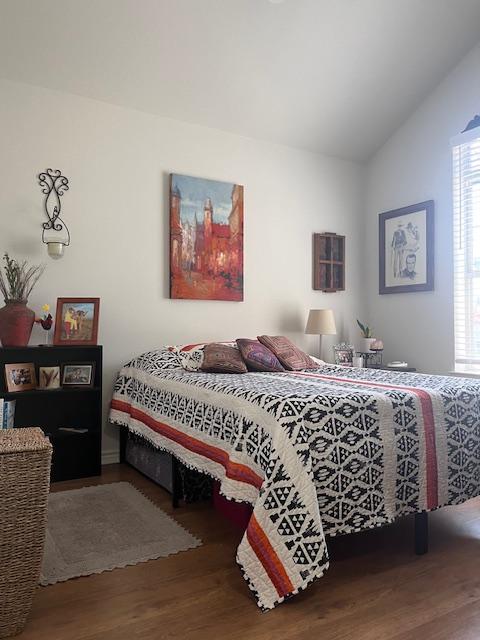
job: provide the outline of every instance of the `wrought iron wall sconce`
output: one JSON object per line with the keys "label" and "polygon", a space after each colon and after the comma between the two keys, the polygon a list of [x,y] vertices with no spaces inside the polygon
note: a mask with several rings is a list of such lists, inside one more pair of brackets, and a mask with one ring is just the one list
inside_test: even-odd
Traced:
{"label": "wrought iron wall sconce", "polygon": [[61,198],[69,188],[69,183],[67,178],[63,176],[60,170],[47,169],[46,171],[39,174],[38,180],[43,192],[46,196],[44,203],[44,208],[48,221],[43,223],[42,242],[47,245],[48,255],[53,259],[60,259],[64,253],[64,248],[70,244],[70,234],[67,226],[60,216],[61,210]]}

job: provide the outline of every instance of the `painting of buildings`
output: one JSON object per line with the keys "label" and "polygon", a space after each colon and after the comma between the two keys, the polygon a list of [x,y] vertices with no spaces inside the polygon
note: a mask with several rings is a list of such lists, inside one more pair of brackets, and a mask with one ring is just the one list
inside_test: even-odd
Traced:
{"label": "painting of buildings", "polygon": [[243,185],[209,180],[176,174],[171,174],[170,179],[170,297],[177,299],[196,299],[238,301],[243,301]]}

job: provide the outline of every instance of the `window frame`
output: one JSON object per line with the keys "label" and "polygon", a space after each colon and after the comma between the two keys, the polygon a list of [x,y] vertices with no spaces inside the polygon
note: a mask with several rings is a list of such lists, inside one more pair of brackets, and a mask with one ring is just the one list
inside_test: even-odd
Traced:
{"label": "window frame", "polygon": [[[471,212],[468,216],[464,206],[465,192],[465,184],[458,166],[459,162],[463,164],[464,160],[455,154],[461,153],[459,148],[477,141],[480,147],[480,126],[476,126],[460,134],[451,140],[452,156],[452,195],[453,217],[453,291],[454,313],[454,372],[480,374],[480,347],[476,350],[472,347],[473,335],[473,323],[469,319],[474,314],[473,310],[475,291],[480,291],[480,286],[476,288],[473,283],[477,278],[480,285],[480,267],[475,268],[474,249],[475,226],[480,230],[480,209],[477,216]],[[475,153],[478,164],[478,175],[477,180],[468,186],[469,195],[475,184],[479,185],[475,202],[480,208],[480,148]],[[457,301],[461,295],[464,299],[462,304]],[[459,263],[464,267],[459,271]],[[458,281],[460,279],[462,284],[460,289]],[[462,346],[459,355],[459,342]],[[463,334],[460,338],[459,332]]]}

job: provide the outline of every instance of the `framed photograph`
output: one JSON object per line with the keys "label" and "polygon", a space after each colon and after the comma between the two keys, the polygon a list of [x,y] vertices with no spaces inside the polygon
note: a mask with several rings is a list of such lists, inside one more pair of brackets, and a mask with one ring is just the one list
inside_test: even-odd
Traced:
{"label": "framed photograph", "polygon": [[7,391],[10,392],[18,392],[35,389],[37,386],[35,370],[35,367],[33,363],[13,363],[11,364],[5,364],[5,375]]}
{"label": "framed photograph", "polygon": [[63,365],[62,372],[62,386],[79,387],[92,387],[94,381],[95,363],[87,362],[89,363],[71,363]]}
{"label": "framed photograph", "polygon": [[60,366],[40,366],[39,369],[39,389],[56,389],[60,388]]}
{"label": "framed photograph", "polygon": [[434,289],[434,201],[430,200],[403,208],[386,212],[379,215],[379,294],[414,292],[419,291],[429,291]]}
{"label": "framed photograph", "polygon": [[100,298],[58,298],[57,302],[54,341],[54,345],[96,345],[97,343]]}
{"label": "framed photograph", "polygon": [[353,366],[353,359],[355,351],[354,346],[346,343],[341,343],[337,345],[334,345],[333,349],[334,349],[335,364],[345,366]]}

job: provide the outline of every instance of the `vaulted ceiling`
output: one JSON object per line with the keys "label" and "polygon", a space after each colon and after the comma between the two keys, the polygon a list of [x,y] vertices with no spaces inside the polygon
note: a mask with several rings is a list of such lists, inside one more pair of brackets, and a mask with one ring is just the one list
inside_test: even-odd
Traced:
{"label": "vaulted ceiling", "polygon": [[342,157],[361,160],[370,157],[480,38],[480,0],[0,0],[0,77],[56,89],[223,130]]}

